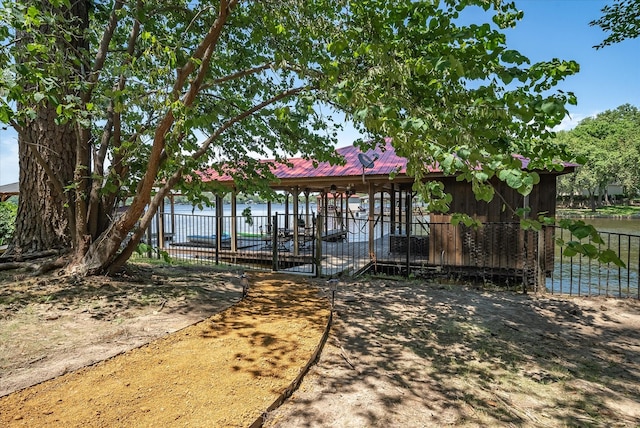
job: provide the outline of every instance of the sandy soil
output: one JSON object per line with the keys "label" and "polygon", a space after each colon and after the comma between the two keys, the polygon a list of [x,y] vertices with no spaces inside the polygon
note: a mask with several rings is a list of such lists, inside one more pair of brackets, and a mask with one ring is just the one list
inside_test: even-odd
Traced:
{"label": "sandy soil", "polygon": [[[111,294],[93,279],[85,279],[82,294],[65,281],[40,281],[39,286],[48,296],[56,290],[70,298],[50,297],[46,304],[55,303],[52,307],[43,308],[41,303],[28,303],[24,294],[5,314],[0,330],[4,332],[1,344],[3,391],[8,392],[69,370],[79,365],[102,359],[125,347],[130,348],[159,335],[166,336],[110,359],[13,393],[0,398],[0,426],[97,426],[101,427],[130,426],[248,426],[261,419],[263,414],[296,380],[316,351],[328,323],[330,311],[328,301],[302,279],[271,275],[250,274],[250,295],[231,308],[169,335],[165,326],[171,325],[172,331],[240,299],[238,281],[233,275],[183,271],[176,279],[175,272],[151,275],[152,283],[138,285],[147,290],[150,304],[141,305],[135,286],[128,291],[125,283],[109,283],[110,291],[117,289],[120,293]],[[4,294],[5,299],[17,292],[16,287],[28,295],[27,287],[21,283],[13,286],[14,292]],[[162,297],[156,296],[156,288],[166,281],[168,290]],[[99,317],[84,317],[86,302]],[[50,370],[46,361],[51,361],[57,370]],[[57,321],[56,333],[51,323]],[[105,327],[101,335],[95,332]]]}
{"label": "sandy soil", "polygon": [[[333,327],[318,361],[304,378],[298,390],[281,407],[266,414],[266,427],[283,427],[580,426],[640,427],[640,302],[633,300],[524,295],[503,291],[382,278],[369,278],[341,282],[337,286]],[[318,343],[328,316],[329,286],[325,281],[253,273],[250,298],[209,319],[210,315],[240,300],[241,290],[237,274],[185,269],[140,268],[132,276],[118,279],[34,279],[12,278],[0,282],[0,394],[5,394],[151,341],[149,345],[55,379],[0,398],[0,426],[68,425],[123,426],[249,426],[298,375]],[[210,376],[211,370],[222,360],[228,368],[224,375]],[[328,299],[318,298],[316,289],[304,284],[316,285]],[[167,336],[168,332],[206,320]],[[89,388],[77,393],[80,384]]]}

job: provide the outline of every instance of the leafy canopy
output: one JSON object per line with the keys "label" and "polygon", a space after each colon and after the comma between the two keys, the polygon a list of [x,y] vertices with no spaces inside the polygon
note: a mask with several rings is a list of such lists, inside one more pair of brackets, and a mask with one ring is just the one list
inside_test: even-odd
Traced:
{"label": "leafy canopy", "polygon": [[[579,70],[578,63],[558,59],[532,64],[526,56],[507,47],[505,35],[501,31],[516,24],[524,15],[513,4],[494,1],[395,2],[391,7],[386,1],[368,1],[352,5],[349,17],[352,24],[329,45],[330,52],[337,56],[352,56],[330,76],[329,94],[362,129],[374,135],[374,142],[385,136],[392,136],[397,153],[409,159],[408,173],[416,177],[418,183],[428,174],[430,166],[438,164],[445,173],[458,174],[460,178],[470,181],[478,199],[490,201],[495,193],[488,180],[496,176],[525,195],[539,181],[535,169],[561,169],[558,159],[566,156],[559,147],[549,143],[550,130],[567,114],[566,105],[577,103],[574,94],[551,90],[558,82]],[[447,211],[451,196],[443,194],[439,183],[429,182],[417,186],[433,209]],[[514,152],[530,158],[529,171],[524,170]],[[478,23],[478,16],[489,21]]]}
{"label": "leafy canopy", "polygon": [[637,38],[640,34],[640,0],[615,0],[612,5],[607,5],[602,8],[602,16],[599,18],[590,22],[590,26],[599,26],[601,29],[609,34],[599,45],[593,46],[597,49],[613,44],[622,42],[623,40]]}
{"label": "leafy canopy", "polygon": [[[278,162],[299,155],[320,161],[339,162],[332,150],[336,143],[335,121],[324,112],[342,113],[368,137],[359,143],[366,147],[391,136],[396,152],[408,159],[408,173],[416,178],[416,188],[433,209],[446,211],[452,196],[444,194],[441,183],[423,180],[432,164],[471,183],[477,199],[488,201],[496,194],[490,182],[494,176],[526,195],[539,180],[536,170],[560,170],[568,154],[550,140],[551,130],[567,113],[566,105],[577,103],[574,94],[553,89],[561,80],[579,71],[577,62],[558,59],[533,63],[524,55],[508,47],[504,31],[524,17],[514,3],[497,0],[266,0],[258,1],[222,0],[215,2],[192,0],[92,0],[86,27],[69,0],[18,1],[0,0],[0,120],[20,130],[36,119],[39,106],[54,107],[58,124],[74,124],[92,156],[78,157],[75,182],[65,184],[69,206],[104,204],[101,212],[111,213],[116,199],[135,194],[132,208],[117,220],[120,228],[98,229],[92,242],[102,244],[99,234],[109,233],[119,241],[134,227],[150,200],[155,206],[172,187],[185,192],[194,203],[207,203],[202,192],[213,188],[202,183],[200,172],[207,168],[232,175],[239,190],[265,191],[272,176],[268,165],[258,159],[274,156]],[[138,239],[151,220],[152,208],[142,218],[131,243]],[[531,159],[525,171],[516,153]],[[115,240],[108,251],[120,247]]]}
{"label": "leafy canopy", "polygon": [[[149,162],[150,143],[161,120],[169,113],[174,119],[164,138],[163,163],[157,178],[164,181],[179,169],[190,179],[182,190],[198,189],[198,171],[210,166],[234,175],[240,187],[256,186],[255,173],[270,176],[266,167],[255,159],[276,156],[281,160],[299,154],[322,160],[331,158],[330,149],[336,142],[329,119],[317,107],[325,104],[345,113],[366,134],[375,137],[391,136],[399,154],[409,159],[409,172],[420,180],[435,161],[450,173],[461,172],[463,178],[473,181],[479,198],[489,200],[493,193],[486,181],[496,174],[524,193],[536,182],[511,155],[515,152],[532,158],[531,168],[557,168],[558,149],[544,140],[566,114],[565,103],[576,103],[572,93],[550,92],[557,82],[579,70],[575,61],[554,60],[533,64],[522,54],[508,48],[502,29],[514,26],[523,14],[512,4],[494,0],[442,1],[302,1],[220,2],[220,7],[233,8],[205,65],[197,47],[219,14],[219,7],[208,2],[172,0],[128,2],[93,1],[87,51],[71,52],[57,48],[55,40],[76,37],[66,18],[28,2],[4,1],[0,35],[5,39],[0,60],[3,71],[0,121],[17,124],[34,117],[34,105],[48,101],[55,106],[61,122],[72,121],[91,129],[95,142],[106,142],[111,162],[126,166],[127,174],[110,171],[100,173],[104,191],[134,191]],[[199,90],[192,98],[188,79],[176,87],[176,76],[189,65],[206,68]],[[94,63],[108,20],[117,20],[103,65]],[[28,32],[33,39],[21,57],[10,39],[17,32]],[[103,139],[110,114],[119,116],[119,140]],[[78,75],[70,65],[85,65],[95,73]],[[424,187],[436,193],[438,187]]]}

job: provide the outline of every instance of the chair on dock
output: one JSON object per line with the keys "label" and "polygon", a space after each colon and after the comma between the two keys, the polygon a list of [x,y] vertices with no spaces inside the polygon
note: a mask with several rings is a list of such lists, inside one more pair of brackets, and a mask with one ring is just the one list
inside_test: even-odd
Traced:
{"label": "chair on dock", "polygon": [[323,232],[322,239],[324,241],[332,242],[343,241],[347,236],[347,231],[343,229],[331,229],[324,233]]}
{"label": "chair on dock", "polygon": [[[289,230],[283,229],[279,229],[276,236],[277,242],[277,250],[280,251],[287,252],[291,250],[287,247],[287,243],[293,240],[293,234]],[[266,234],[261,238],[264,242],[262,249],[272,249],[273,234]]]}

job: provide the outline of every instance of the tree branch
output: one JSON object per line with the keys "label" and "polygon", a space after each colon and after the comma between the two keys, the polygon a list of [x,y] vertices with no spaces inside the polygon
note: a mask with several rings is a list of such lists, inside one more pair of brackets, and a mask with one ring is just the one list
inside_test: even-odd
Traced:
{"label": "tree branch", "polygon": [[[212,47],[216,45],[225,24],[232,10],[237,4],[238,0],[220,0],[220,4],[218,16],[210,28],[207,34],[195,50],[191,57],[199,60],[203,59],[207,51]],[[175,95],[175,99],[178,99],[178,95],[187,78],[195,69],[195,65],[194,61],[188,61],[177,73],[177,78],[172,90]]]}
{"label": "tree branch", "polygon": [[223,77],[222,78],[214,79],[211,83],[206,85],[202,85],[203,90],[209,89],[215,85],[240,78],[259,73],[260,72],[272,68],[273,63],[267,63],[262,65],[255,67],[239,71]]}
{"label": "tree branch", "polygon": [[[97,175],[104,177],[104,163],[110,143],[115,147],[121,147],[121,113],[115,111],[115,106],[112,99],[107,111],[107,122],[104,128],[98,153],[95,160],[95,167]],[[103,184],[103,180],[96,180],[93,184],[91,191],[91,199],[89,216],[90,234],[94,237],[102,227],[98,225],[99,211],[99,200],[100,190]],[[140,21],[135,18],[128,41],[125,61],[125,65],[130,64],[135,50],[135,45],[140,33]],[[116,185],[119,189],[123,171],[121,164],[122,154],[116,154],[112,164],[118,178]],[[105,197],[103,209],[109,212],[115,204],[117,194],[113,193]],[[123,90],[126,84],[127,80],[123,73],[121,74],[117,85],[114,85],[114,90],[119,91]],[[142,0],[137,0],[136,6],[138,13],[142,8]]]}
{"label": "tree branch", "polygon": [[123,0],[115,0],[115,2],[98,48],[94,62],[94,65],[88,77],[88,88],[83,95],[83,100],[86,104],[91,97],[94,88],[99,79],[100,73],[105,63],[108,52],[108,48],[118,23],[118,11],[122,9],[124,2]]}
{"label": "tree branch", "polygon": [[[166,136],[175,120],[173,112],[169,109],[155,129],[151,152],[147,164],[147,169],[142,179],[138,184],[135,195],[129,209],[124,213],[119,222],[122,230],[128,230],[137,222],[151,198],[151,190],[156,183],[157,175],[164,153]],[[211,55],[220,36],[231,11],[237,4],[238,0],[220,0],[220,8],[218,12],[218,16],[210,28],[207,34],[191,56],[195,59],[204,59],[206,54]],[[188,61],[178,72],[172,91],[174,100],[177,100],[187,78],[195,69],[195,61]],[[192,85],[190,93],[185,99],[192,101],[200,88]],[[200,75],[203,76],[206,70],[202,63]]]}
{"label": "tree branch", "polygon": [[[110,271],[118,269],[129,257],[133,253],[145,231],[154,217],[160,202],[181,178],[184,171],[184,167],[179,167],[158,191],[150,202],[147,210],[144,215],[140,218],[140,224],[127,245],[111,264]],[[192,155],[192,159],[196,160],[203,155],[214,140],[236,123],[253,114],[265,107],[273,103],[308,89],[308,87],[297,87],[281,93],[265,101],[242,113],[226,122],[211,135],[203,144],[200,149]]]}
{"label": "tree branch", "polygon": [[204,154],[215,139],[232,126],[265,107],[285,98],[292,96],[311,88],[305,86],[305,87],[292,88],[273,97],[264,101],[248,110],[245,111],[226,122],[213,133],[210,137],[205,140],[199,150],[192,155],[192,159],[196,160]]}

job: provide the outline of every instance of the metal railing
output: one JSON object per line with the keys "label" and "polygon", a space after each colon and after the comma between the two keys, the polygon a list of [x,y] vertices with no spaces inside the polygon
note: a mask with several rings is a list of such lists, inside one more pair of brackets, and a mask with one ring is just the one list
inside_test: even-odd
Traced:
{"label": "metal railing", "polygon": [[[618,266],[613,263],[605,263],[583,256],[566,257],[561,255],[561,247],[555,246],[554,250],[554,258],[555,262],[552,276],[546,280],[546,287],[549,292],[556,294],[585,295],[599,295],[640,298],[640,235],[605,232],[599,232],[604,243],[597,246],[599,250],[608,248],[614,251],[624,263],[625,267]],[[569,232],[563,229],[554,228],[554,237],[567,241],[571,239]]]}
{"label": "metal railing", "polygon": [[[572,295],[599,295],[640,298],[640,235],[605,232],[599,233],[605,243],[598,250],[611,248],[624,263],[624,267],[579,255],[572,257],[563,256],[561,247],[556,244],[557,237],[566,242],[571,239],[569,231],[553,226],[545,227],[542,231],[522,230],[518,222],[502,223],[484,223],[478,228],[442,223],[429,222],[426,216],[413,221],[408,225],[401,221],[393,223],[380,216],[371,221],[366,218],[350,218],[346,225],[343,219],[326,219],[341,225],[347,232],[345,241],[333,243],[331,247],[323,246],[323,257],[328,253],[349,260],[350,274],[380,273],[436,279],[443,278],[480,283],[496,283],[509,286],[520,286],[527,290]],[[368,238],[372,229],[374,234],[371,243]]]}
{"label": "metal railing", "polygon": [[264,270],[285,271],[308,274],[315,274],[315,264],[314,229],[302,219],[296,219],[291,215],[276,214],[272,216],[223,216],[161,213],[152,224],[146,236],[146,241],[175,260],[197,264],[211,264]]}
{"label": "metal railing", "polygon": [[612,248],[626,266],[622,267],[581,256],[567,257],[562,255],[562,248],[555,244],[557,237],[566,242],[571,239],[567,230],[547,226],[542,231],[522,230],[519,223],[484,223],[478,228],[430,222],[428,215],[414,216],[411,222],[401,219],[392,222],[388,215],[356,215],[301,218],[279,214],[272,216],[222,216],[163,213],[148,233],[153,243],[175,259],[191,263],[205,263],[275,271],[284,271],[323,276],[371,274],[383,273],[424,278],[461,280],[478,283],[492,283],[521,287],[526,290],[575,295],[600,295],[640,298],[640,235],[601,232],[605,244],[599,249]]}

